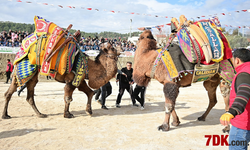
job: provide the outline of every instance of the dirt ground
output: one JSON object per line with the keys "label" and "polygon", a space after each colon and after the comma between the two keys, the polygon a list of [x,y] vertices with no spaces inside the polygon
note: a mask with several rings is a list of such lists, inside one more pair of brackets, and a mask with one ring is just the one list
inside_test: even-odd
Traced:
{"label": "dirt ground", "polygon": [[[163,122],[164,116],[164,98],[162,90],[163,86],[155,80],[152,80],[146,92],[145,109],[141,111],[139,107],[132,107],[128,92],[123,95],[121,104],[121,108],[115,108],[115,102],[118,91],[118,87],[113,79],[111,83],[113,88],[112,95],[107,98],[106,104],[109,110],[100,109],[100,105],[93,98],[92,105],[93,113],[92,118],[85,113],[86,101],[86,95],[77,90],[74,93],[70,108],[70,111],[74,114],[75,118],[69,119],[63,118],[64,103],[63,98],[63,93],[64,84],[56,82],[39,82],[35,89],[35,101],[39,110],[43,113],[48,114],[48,118],[37,118],[32,108],[26,101],[26,90],[19,98],[15,92],[9,105],[9,114],[13,119],[0,119],[0,149],[3,150],[32,150],[36,149],[49,150],[59,150],[70,149],[74,150],[115,149],[129,150],[133,149],[146,150],[180,149],[184,150],[195,149],[228,149],[228,146],[212,146],[212,139],[208,147],[206,145],[207,139],[204,135],[225,135],[221,132],[223,127],[219,124],[219,118],[224,112],[224,102],[218,87],[217,92],[218,102],[207,118],[205,122],[200,122],[196,119],[203,114],[208,104],[208,98],[207,93],[201,83],[197,83],[187,88],[181,88],[177,101],[176,110],[179,116],[181,123],[178,127],[171,127],[170,131],[166,132],[157,131],[157,127]],[[4,93],[10,84],[4,84],[0,81],[0,112],[2,112],[4,105]]]}

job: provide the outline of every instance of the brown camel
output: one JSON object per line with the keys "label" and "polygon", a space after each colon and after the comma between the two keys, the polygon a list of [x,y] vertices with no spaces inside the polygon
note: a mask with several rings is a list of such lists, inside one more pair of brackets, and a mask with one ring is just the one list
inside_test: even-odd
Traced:
{"label": "brown camel", "polygon": [[[86,112],[90,115],[92,114],[91,101],[94,94],[93,90],[89,88],[97,89],[106,84],[110,79],[114,77],[117,72],[117,58],[120,53],[121,48],[116,49],[109,43],[103,45],[103,47],[98,56],[93,60],[89,59],[88,64],[89,73],[88,74],[89,80],[87,85],[86,81],[82,80],[77,90],[84,92],[88,96],[88,100],[86,108]],[[55,78],[55,80],[62,83],[66,83],[64,90],[64,99],[65,103],[64,116],[66,118],[70,118],[75,117],[69,111],[69,106],[71,101],[73,100],[72,95],[76,87],[71,84],[73,80],[75,75],[71,72],[72,73],[61,75],[58,73]],[[30,80],[26,83],[27,87],[27,96],[26,101],[31,105],[38,117],[42,118],[47,117],[47,115],[40,113],[35,104],[34,99],[34,89],[38,81],[38,71],[35,76]],[[16,91],[17,87],[16,79],[13,79],[12,83],[4,95],[5,97],[5,104],[2,116],[3,119],[7,119],[12,118],[8,114],[8,105],[13,93]]]}
{"label": "brown camel", "polygon": [[[192,74],[188,73],[187,75],[181,74],[184,77],[179,81],[175,82],[171,81],[169,77],[162,61],[159,61],[157,66],[155,70],[154,78],[164,85],[163,91],[165,98],[165,118],[163,124],[158,127],[158,129],[164,131],[168,131],[170,128],[169,122],[171,113],[173,117],[173,126],[179,126],[180,122],[175,110],[175,105],[176,99],[179,93],[179,88],[184,87],[191,86],[192,80]],[[156,42],[152,35],[151,31],[147,30],[140,35],[137,49],[135,53],[134,62],[134,67],[133,78],[136,83],[141,86],[147,86],[151,79],[151,71],[153,67],[155,59],[158,55],[156,51]],[[206,80],[203,84],[208,93],[209,100],[209,104],[207,109],[202,116],[197,119],[200,121],[204,121],[210,110],[214,107],[217,102],[216,95],[216,91],[217,87],[220,83],[221,77],[216,73],[210,80]],[[227,84],[223,84],[226,82],[221,82],[224,83],[220,85],[222,94],[226,105],[226,109],[228,109],[229,94],[230,88]]]}

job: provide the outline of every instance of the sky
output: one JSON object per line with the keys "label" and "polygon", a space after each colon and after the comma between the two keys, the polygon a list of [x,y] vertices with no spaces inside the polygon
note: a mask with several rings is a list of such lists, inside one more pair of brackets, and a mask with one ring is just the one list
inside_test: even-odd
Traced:
{"label": "sky", "polygon": [[[138,31],[137,27],[150,27],[170,23],[171,17],[175,17],[179,20],[179,15],[185,15],[188,20],[193,18],[196,19],[200,16],[206,16],[201,19],[208,19],[211,15],[218,14],[218,16],[223,28],[225,25],[240,26],[250,26],[250,0],[174,0],[20,0],[23,2],[17,2],[17,0],[0,0],[0,21],[8,21],[20,23],[25,23],[29,24],[34,23],[34,15],[40,16],[64,28],[67,28],[69,24],[73,24],[72,28],[86,32],[98,32],[109,31],[121,33],[129,33],[131,28],[131,32]],[[249,10],[246,13],[240,10]],[[70,8],[66,6],[73,6],[76,8]],[[87,8],[92,8],[92,10],[87,10]],[[26,3],[26,1],[33,2],[31,3]],[[48,5],[41,4],[46,2]],[[63,8],[57,6],[59,5],[63,6]],[[221,13],[226,13],[226,15],[222,15]],[[50,5],[54,3],[54,6]],[[234,11],[240,11],[239,13]],[[160,17],[155,17],[156,15]]]}

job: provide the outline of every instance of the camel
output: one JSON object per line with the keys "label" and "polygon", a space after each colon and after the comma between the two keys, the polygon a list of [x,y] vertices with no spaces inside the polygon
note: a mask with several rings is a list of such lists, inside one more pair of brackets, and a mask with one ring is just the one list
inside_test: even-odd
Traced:
{"label": "camel", "polygon": [[[116,50],[110,43],[105,43],[100,52],[98,56],[93,60],[89,59],[87,64],[89,72],[88,75],[89,80],[88,81],[88,86],[85,80],[82,80],[78,88],[78,90],[83,92],[87,95],[88,99],[86,109],[86,114],[92,115],[91,101],[94,94],[94,91],[90,88],[97,89],[106,84],[110,79],[114,77],[117,72],[117,62],[118,58],[116,58],[120,55],[121,49],[119,46]],[[55,78],[56,81],[66,84],[64,88],[64,100],[65,104],[64,115],[65,118],[71,118],[75,116],[70,113],[69,109],[70,103],[73,100],[72,95],[76,87],[71,84],[74,78],[75,74],[71,72],[61,75],[58,73]],[[27,87],[27,94],[26,101],[31,105],[38,117],[44,118],[48,115],[40,113],[35,104],[34,97],[34,89],[38,81],[38,73],[37,71],[33,78],[26,83]],[[8,119],[12,117],[8,115],[8,105],[13,93],[17,90],[17,84],[16,79],[13,79],[12,83],[4,95],[5,97],[5,103],[3,112],[2,117],[4,119]]]}
{"label": "camel", "polygon": [[[169,77],[162,61],[159,61],[155,70],[155,74],[154,74],[153,78],[157,80],[164,85],[163,91],[165,98],[165,118],[162,124],[158,128],[158,130],[169,131],[170,127],[169,122],[171,113],[173,117],[172,125],[177,127],[180,123],[179,119],[175,110],[176,99],[179,93],[179,88],[184,87],[191,86],[192,80],[193,75],[189,73],[184,75],[182,73],[182,79],[177,81],[178,82],[171,81]],[[156,41],[153,36],[150,30],[145,30],[140,36],[137,45],[138,46],[134,57],[134,67],[133,78],[136,83],[141,86],[148,86],[151,79],[151,72],[158,54],[155,50],[156,50]],[[229,84],[225,84],[225,81],[220,83],[221,78],[217,73],[213,77],[208,80],[204,81],[203,85],[208,92],[209,102],[208,108],[202,116],[198,117],[198,121],[204,121],[210,110],[214,107],[217,102],[216,93],[217,86],[220,84],[220,88],[223,96],[226,107],[226,110],[228,110],[229,100],[229,96],[230,88]]]}

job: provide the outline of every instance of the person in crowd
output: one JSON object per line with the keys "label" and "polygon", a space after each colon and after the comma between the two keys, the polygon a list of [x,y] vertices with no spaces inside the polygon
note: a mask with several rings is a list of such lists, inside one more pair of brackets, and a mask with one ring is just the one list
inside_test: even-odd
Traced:
{"label": "person in crowd", "polygon": [[99,42],[95,41],[93,46],[93,50],[100,50],[99,47],[98,43]]}
{"label": "person in crowd", "polygon": [[7,59],[6,73],[7,80],[6,80],[5,84],[7,84],[9,82],[11,74],[13,70],[13,66],[11,62],[10,63],[10,59]]}
{"label": "person in crowd", "polygon": [[3,46],[4,42],[4,38],[2,37],[5,35],[0,35],[0,46]]}
{"label": "person in crowd", "polygon": [[125,74],[120,74],[118,73],[117,75],[116,82],[119,82],[119,91],[116,102],[116,107],[119,108],[120,108],[120,105],[121,99],[123,95],[125,90],[127,90],[127,92],[129,92],[132,102],[133,106],[137,106],[138,108],[138,105],[137,105],[135,100],[133,96],[133,92],[132,85],[134,83],[132,79],[133,70],[132,66],[132,62],[127,62],[126,67],[122,68],[121,71]]}
{"label": "person in crowd", "polygon": [[[229,137],[229,148],[230,150],[235,149],[243,149],[247,150],[248,144],[250,140],[250,102],[249,103],[250,95],[250,52],[249,50],[244,48],[239,48],[241,49],[236,49],[233,53],[233,57],[232,59],[233,65],[237,73],[234,78],[232,82],[230,94],[230,99],[229,103],[230,107],[229,106],[229,111],[223,114],[220,119],[220,123],[223,125],[228,125],[231,123],[232,126],[230,130]],[[233,140],[234,141],[245,141],[245,144],[236,145],[232,145]]]}

